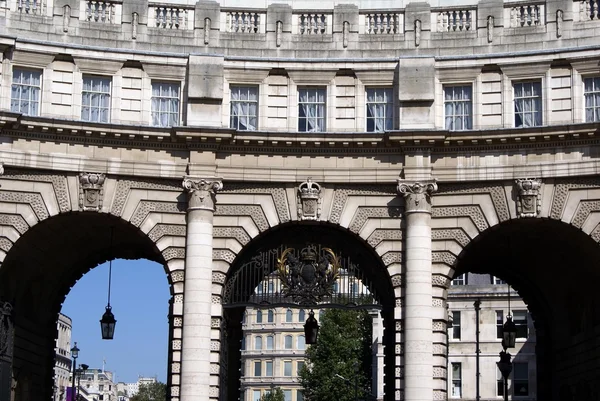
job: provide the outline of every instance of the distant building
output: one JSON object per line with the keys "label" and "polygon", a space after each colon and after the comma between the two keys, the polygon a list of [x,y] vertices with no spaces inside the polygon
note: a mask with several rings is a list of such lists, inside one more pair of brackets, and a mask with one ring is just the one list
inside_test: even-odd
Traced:
{"label": "distant building", "polygon": [[80,396],[81,396],[87,401],[117,401],[118,397],[117,384],[113,382],[114,377],[112,372],[101,370],[103,369],[88,369],[76,382]]}
{"label": "distant building", "polygon": [[145,377],[139,376],[137,382],[129,383],[119,382],[117,385],[119,396],[119,401],[125,401],[137,394],[141,385],[145,385],[155,383],[158,381],[156,377]]}
{"label": "distant building", "polygon": [[66,389],[71,385],[70,376],[72,367],[71,352],[71,347],[72,319],[61,313],[59,313],[57,324],[57,338],[55,346],[54,386],[54,401],[66,401]]}

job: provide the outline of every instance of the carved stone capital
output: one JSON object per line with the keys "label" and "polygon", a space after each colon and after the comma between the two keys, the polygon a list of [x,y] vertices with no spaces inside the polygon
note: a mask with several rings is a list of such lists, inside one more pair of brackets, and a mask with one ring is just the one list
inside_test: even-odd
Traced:
{"label": "carved stone capital", "polygon": [[85,172],[79,174],[80,191],[79,192],[79,209],[85,211],[98,211],[102,208],[103,196],[103,185],[105,181],[105,174],[101,173],[93,173]]}
{"label": "carved stone capital", "polygon": [[183,188],[188,192],[188,211],[193,210],[206,210],[215,211],[216,199],[216,192],[223,188],[222,180],[219,178],[201,179],[189,177],[185,177],[183,181]]}
{"label": "carved stone capital", "polygon": [[321,192],[321,186],[317,183],[313,182],[309,177],[307,180],[299,185],[297,193],[298,207],[298,218],[301,220],[318,220],[320,216],[322,199]]}
{"label": "carved stone capital", "polygon": [[541,212],[541,198],[540,191],[542,183],[540,179],[532,178],[524,178],[515,180],[517,192],[517,214],[519,218],[531,217],[535,217]]}
{"label": "carved stone capital", "polygon": [[400,195],[404,196],[406,205],[405,208],[405,213],[413,213],[418,212],[427,213],[431,213],[431,195],[437,191],[438,187],[435,180],[418,182],[410,181],[404,181],[399,179],[397,189]]}

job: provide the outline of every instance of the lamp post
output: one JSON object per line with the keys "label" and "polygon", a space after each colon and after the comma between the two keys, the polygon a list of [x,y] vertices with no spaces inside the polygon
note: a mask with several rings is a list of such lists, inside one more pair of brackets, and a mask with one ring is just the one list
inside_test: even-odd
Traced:
{"label": "lamp post", "polygon": [[76,395],[75,381],[76,367],[76,361],[78,357],[79,349],[77,346],[77,342],[75,342],[73,348],[71,348],[71,354],[73,359],[72,368],[72,378],[71,397],[71,401],[75,401]]}

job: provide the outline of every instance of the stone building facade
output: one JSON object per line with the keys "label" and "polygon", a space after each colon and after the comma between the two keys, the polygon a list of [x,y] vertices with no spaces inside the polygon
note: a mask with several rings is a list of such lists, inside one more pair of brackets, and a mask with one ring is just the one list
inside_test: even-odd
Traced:
{"label": "stone building facade", "polygon": [[[538,399],[598,398],[598,300],[593,296],[598,276],[600,217],[598,163],[598,5],[596,1],[503,2],[496,0],[427,3],[351,1],[346,4],[307,1],[269,4],[249,10],[237,1],[149,1],[0,0],[0,163],[0,298],[13,302],[14,340],[11,369],[1,372],[15,401],[46,400],[52,397],[56,319],[69,288],[90,269],[111,258],[145,258],[164,264],[171,286],[168,386],[172,401],[238,399],[242,313],[235,300],[249,297],[236,283],[254,284],[261,278],[239,275],[255,255],[312,242],[341,254],[364,275],[383,308],[384,399],[420,401],[447,398],[447,303],[450,278],[466,272],[491,274],[510,282],[526,303],[535,324]],[[2,354],[10,341],[0,342]]]}
{"label": "stone building facade", "polygon": [[70,377],[72,370],[71,347],[72,320],[67,316],[59,312],[57,324],[57,336],[55,350],[54,385],[54,397],[53,401],[66,401],[67,388],[71,386]]}

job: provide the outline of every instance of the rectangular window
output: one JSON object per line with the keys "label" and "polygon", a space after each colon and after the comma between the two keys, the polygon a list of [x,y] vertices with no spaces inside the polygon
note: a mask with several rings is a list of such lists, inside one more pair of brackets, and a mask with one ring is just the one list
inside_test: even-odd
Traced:
{"label": "rectangular window", "polygon": [[284,401],[292,401],[292,390],[284,390]]}
{"label": "rectangular window", "polygon": [[467,278],[466,274],[462,274],[456,277],[451,281],[451,285],[455,286],[466,285],[467,285]]}
{"label": "rectangular window", "polygon": [[299,88],[298,92],[299,96],[298,113],[298,132],[324,132],[326,128],[325,121],[325,98],[326,92],[324,88]]}
{"label": "rectangular window", "polygon": [[304,401],[304,399],[303,392],[301,390],[297,390],[296,397],[296,401]]}
{"label": "rectangular window", "polygon": [[514,94],[515,127],[529,127],[542,125],[542,98],[541,81],[531,81],[529,82],[519,82],[513,84]]}
{"label": "rectangular window", "polygon": [[504,396],[504,379],[502,374],[499,368],[496,369],[497,374],[496,385],[496,395],[499,396]]}
{"label": "rectangular window", "polygon": [[592,77],[590,78],[585,78],[584,81],[585,114],[585,122],[595,122],[600,121],[600,77]]}
{"label": "rectangular window", "polygon": [[273,376],[273,362],[271,361],[266,361],[266,376],[271,377]]}
{"label": "rectangular window", "polygon": [[499,310],[501,311],[496,311],[496,338],[499,339],[503,339],[503,326],[504,322],[503,311]]}
{"label": "rectangular window", "polygon": [[261,377],[261,362],[259,361],[255,361],[254,364],[254,376],[257,377]]}
{"label": "rectangular window", "polygon": [[462,374],[462,370],[461,363],[451,363],[452,377],[452,388],[451,393],[453,398],[460,398],[462,395],[462,382],[461,378]]}
{"label": "rectangular window", "polygon": [[464,85],[462,86],[444,86],[444,93],[445,127],[447,130],[471,130],[473,125],[472,122],[473,118],[472,111],[472,85]]}
{"label": "rectangular window", "polygon": [[83,79],[82,100],[81,119],[84,121],[108,123],[110,119],[111,95],[111,79],[106,77],[84,76]]}
{"label": "rectangular window", "polygon": [[39,116],[40,112],[41,80],[41,72],[39,71],[27,70],[15,68],[13,70],[13,74],[11,92],[11,111],[25,115],[34,116]]}
{"label": "rectangular window", "polygon": [[520,397],[528,396],[529,394],[528,366],[528,363],[513,363],[513,395]]}
{"label": "rectangular window", "polygon": [[180,93],[180,83],[156,82],[152,82],[152,92],[151,109],[152,125],[162,127],[170,127],[179,125]]}
{"label": "rectangular window", "polygon": [[253,390],[252,394],[253,396],[252,401],[260,401],[261,397],[261,391],[259,390]]}
{"label": "rectangular window", "polygon": [[288,377],[292,376],[292,362],[290,361],[284,361],[284,376]]}
{"label": "rectangular window", "polygon": [[452,314],[453,319],[452,322],[452,339],[461,339],[461,312],[459,311],[453,311]]}
{"label": "rectangular window", "polygon": [[513,321],[517,329],[516,338],[527,338],[528,336],[527,313],[527,311],[521,310],[513,311]]}
{"label": "rectangular window", "polygon": [[388,131],[393,129],[393,103],[392,88],[368,88],[366,91],[366,128],[367,132],[381,132]]}
{"label": "rectangular window", "polygon": [[252,86],[231,86],[230,89],[231,93],[230,104],[230,127],[237,130],[252,131],[257,129],[258,115],[258,87]]}
{"label": "rectangular window", "polygon": [[103,391],[104,390],[104,386],[103,385],[99,385],[99,391]]}
{"label": "rectangular window", "polygon": [[501,279],[494,276],[492,276],[492,284],[497,285],[507,284],[506,283],[506,281]]}
{"label": "rectangular window", "polygon": [[297,376],[299,376],[301,372],[304,367],[305,364],[304,361],[298,361],[297,364]]}

